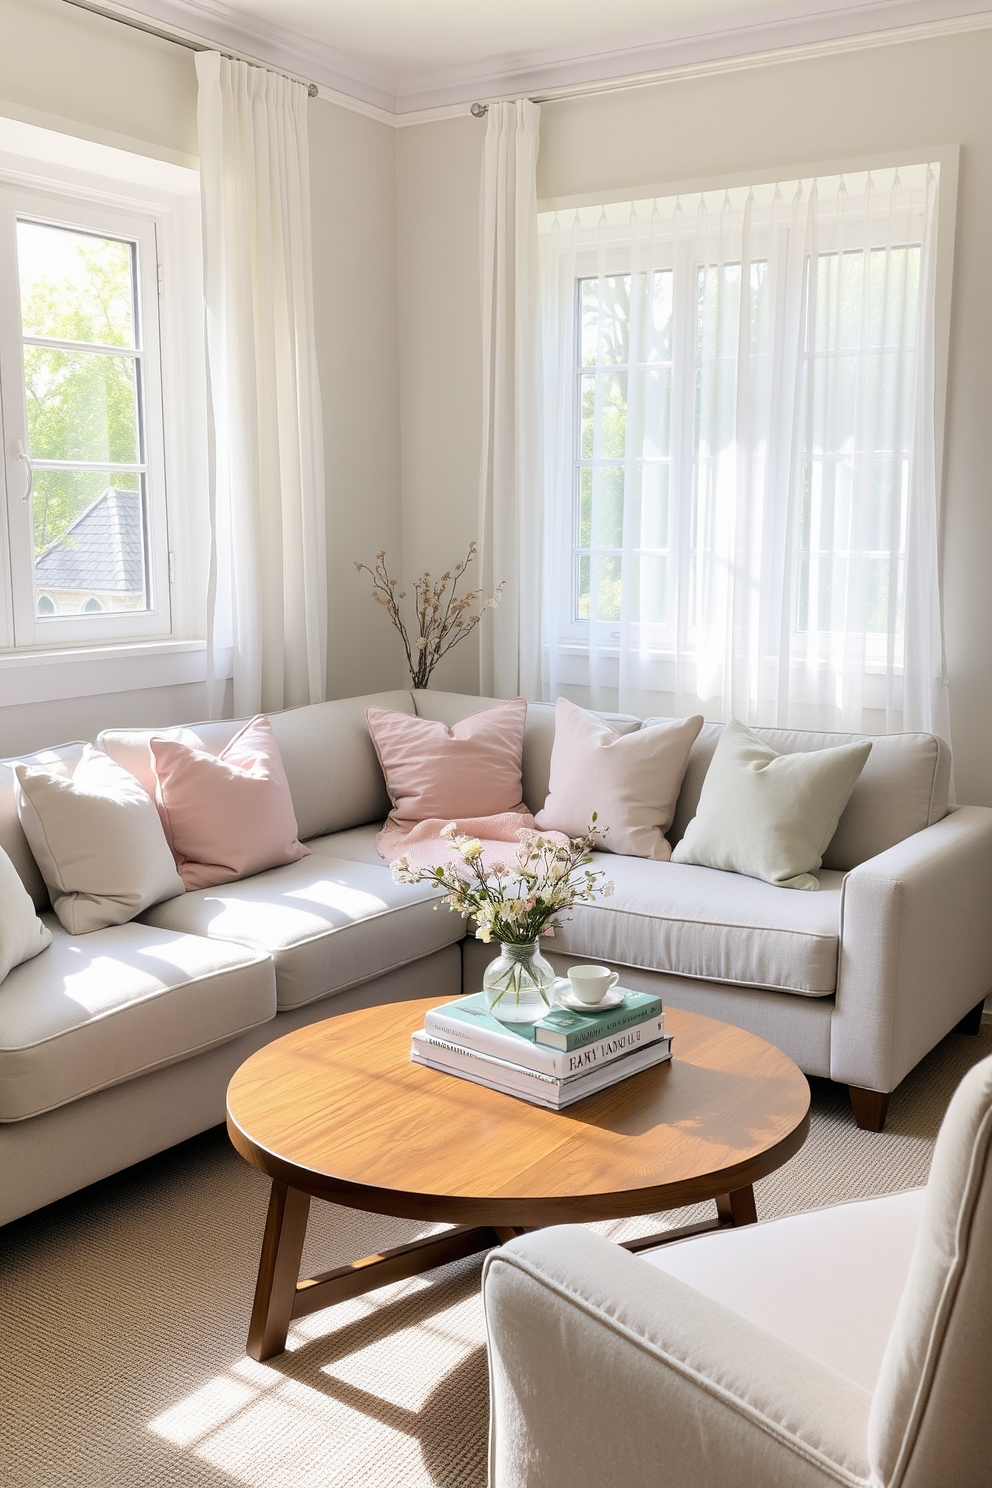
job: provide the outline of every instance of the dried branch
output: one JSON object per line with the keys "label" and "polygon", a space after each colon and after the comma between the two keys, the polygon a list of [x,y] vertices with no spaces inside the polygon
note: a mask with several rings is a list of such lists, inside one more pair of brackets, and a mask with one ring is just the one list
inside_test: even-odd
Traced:
{"label": "dried branch", "polygon": [[446,570],[436,582],[426,570],[413,584],[414,607],[417,623],[417,634],[412,640],[399,605],[407,593],[398,589],[398,581],[388,574],[385,551],[377,553],[374,567],[356,560],[355,568],[371,575],[373,598],[387,613],[402,641],[412,685],[416,689],[426,688],[434,669],[443,656],[475,629],[486,610],[493,609],[501,598],[505,583],[501,582],[487,600],[481,602],[482,588],[458,594],[457,587],[477,551],[477,544],[472,542],[464,559],[452,570]]}

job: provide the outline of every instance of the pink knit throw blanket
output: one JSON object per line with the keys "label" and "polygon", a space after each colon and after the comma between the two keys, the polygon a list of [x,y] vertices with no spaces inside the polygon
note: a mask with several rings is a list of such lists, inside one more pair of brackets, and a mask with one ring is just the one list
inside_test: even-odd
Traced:
{"label": "pink knit throw blanket", "polygon": [[[428,819],[408,828],[388,820],[376,840],[378,851],[388,864],[405,854],[414,866],[431,868],[460,860],[449,839],[440,835],[448,820]],[[534,817],[522,806],[517,810],[482,817],[457,819],[456,824],[459,834],[478,839],[482,842],[482,860],[487,869],[498,863],[514,866],[519,831],[538,831]],[[568,838],[557,832],[544,832],[544,836],[561,843],[567,842]]]}

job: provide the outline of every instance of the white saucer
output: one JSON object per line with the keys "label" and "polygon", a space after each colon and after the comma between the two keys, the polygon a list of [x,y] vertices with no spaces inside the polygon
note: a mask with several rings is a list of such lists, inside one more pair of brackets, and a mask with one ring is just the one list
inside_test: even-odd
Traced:
{"label": "white saucer", "polygon": [[625,992],[619,988],[615,987],[610,989],[602,1000],[594,1004],[581,1001],[571,989],[570,984],[566,984],[566,988],[557,987],[557,996],[562,1005],[572,1010],[582,1013],[595,1013],[610,1010],[619,1006],[623,1003]]}

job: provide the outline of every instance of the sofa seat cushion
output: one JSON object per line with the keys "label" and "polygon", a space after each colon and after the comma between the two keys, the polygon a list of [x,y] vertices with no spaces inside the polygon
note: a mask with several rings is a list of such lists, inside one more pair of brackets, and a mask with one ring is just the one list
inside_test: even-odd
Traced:
{"label": "sofa seat cushion", "polygon": [[804,894],[741,875],[695,865],[659,862],[594,853],[592,869],[604,871],[616,886],[613,897],[576,907],[551,944],[553,951],[611,964],[652,969],[717,982],[746,985],[814,997],[829,996],[836,990],[842,874],[824,870],[818,874],[820,892]]}
{"label": "sofa seat cushion", "polygon": [[[854,1202],[704,1236],[641,1253],[642,1259],[689,1285],[787,1343],[873,1393],[907,1277],[922,1219],[925,1189],[920,1189]],[[819,1283],[839,1274],[846,1278],[843,1288]]]}
{"label": "sofa seat cushion", "polygon": [[377,867],[388,866],[377,848],[377,839],[385,824],[381,821],[310,839],[305,843],[312,853],[365,863]]}
{"label": "sofa seat cushion", "polygon": [[53,914],[43,916],[53,935],[52,943],[42,954],[14,969],[0,987],[0,1121],[11,1122],[26,1119],[226,1042],[275,1016],[274,974],[270,959],[252,949],[131,922],[75,937],[66,932]]}
{"label": "sofa seat cushion", "polygon": [[231,940],[270,954],[275,964],[277,1000],[280,1011],[299,1007],[417,960],[462,938],[465,929],[463,920],[443,906],[435,910],[441,897],[435,889],[395,885],[388,868],[315,851],[308,858],[232,884],[190,892],[178,899],[150,910],[145,918],[152,925],[216,939]]}

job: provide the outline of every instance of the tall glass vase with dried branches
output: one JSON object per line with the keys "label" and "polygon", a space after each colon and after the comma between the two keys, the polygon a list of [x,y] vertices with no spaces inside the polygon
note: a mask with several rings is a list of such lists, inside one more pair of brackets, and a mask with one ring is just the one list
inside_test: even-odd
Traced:
{"label": "tall glass vase with dried branches", "polygon": [[354,567],[371,575],[373,598],[387,613],[402,641],[413,689],[425,689],[436,666],[449,651],[472,632],[486,611],[496,607],[506,584],[502,581],[488,598],[483,601],[481,588],[458,593],[458,586],[476,555],[477,543],[471,542],[466,556],[451,570],[445,570],[436,581],[426,570],[413,584],[413,595],[417,632],[411,636],[399,604],[408,598],[406,591],[399,588],[399,581],[388,573],[385,550],[377,552],[374,567],[357,560]]}

